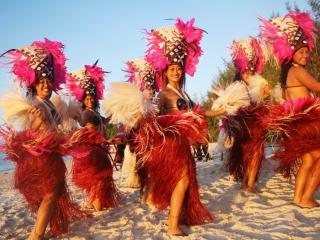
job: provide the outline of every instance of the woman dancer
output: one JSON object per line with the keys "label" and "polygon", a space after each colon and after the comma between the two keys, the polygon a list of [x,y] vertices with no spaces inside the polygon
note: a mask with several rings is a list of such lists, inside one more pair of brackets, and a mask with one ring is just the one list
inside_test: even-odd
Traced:
{"label": "woman dancer", "polygon": [[[127,67],[126,71],[128,74],[128,78],[129,82],[137,86],[143,93],[148,101],[155,101],[155,95],[159,90],[159,86],[157,86],[156,76],[155,72],[149,63],[142,58],[138,58],[127,62]],[[122,172],[128,175],[126,183],[128,187],[140,187],[141,199],[142,203],[146,202],[147,194],[147,187],[146,182],[147,178],[147,174],[144,168],[142,167],[137,168],[136,162],[140,160],[136,158],[134,139],[135,132],[132,130],[127,133],[127,145],[125,151],[125,157],[124,162],[122,168]],[[148,204],[152,205],[152,201],[149,197]]]}
{"label": "woman dancer", "polygon": [[[185,23],[178,18],[175,25],[154,30],[148,33],[149,47],[147,51],[146,60],[153,66],[162,82],[162,90],[159,94],[159,102],[158,104],[161,115],[167,114],[176,114],[176,116],[171,115],[173,119],[181,114],[180,110],[189,110],[193,109],[194,105],[187,93],[183,90],[185,82],[185,74],[194,75],[199,58],[202,54],[200,43],[203,34],[203,30],[193,26],[195,19]],[[195,219],[186,219],[187,224],[199,224],[212,220],[211,215],[201,205],[195,171],[195,162],[191,154],[189,142],[185,141],[179,141],[178,139],[168,146],[167,153],[161,156],[161,161],[166,162],[166,166],[157,166],[158,162],[159,156],[149,162],[147,167],[150,180],[149,184],[152,193],[153,201],[157,204],[164,207],[170,204],[170,212],[168,220],[168,233],[174,235],[184,234],[179,225],[179,220],[180,216],[188,213],[185,208],[189,198],[195,198],[197,202],[197,207],[202,210],[201,218]],[[182,130],[181,137],[183,140],[186,136]],[[161,192],[167,192],[166,197],[161,196]],[[166,168],[170,168],[169,174],[164,174],[168,169]],[[170,115],[166,116],[170,119]]]}
{"label": "woman dancer", "polygon": [[12,58],[12,71],[16,76],[19,81],[27,90],[27,100],[20,96],[12,100],[17,102],[19,106],[13,105],[8,108],[4,109],[5,115],[10,119],[22,119],[24,123],[23,130],[17,132],[10,128],[6,132],[2,127],[1,132],[2,137],[6,140],[2,147],[7,159],[14,162],[16,166],[14,185],[23,195],[32,211],[37,212],[36,222],[29,239],[43,239],[47,225],[50,224],[51,233],[55,236],[67,232],[69,223],[74,220],[85,216],[85,213],[81,212],[76,204],[71,201],[67,189],[65,177],[66,171],[66,167],[62,158],[65,153],[64,145],[66,140],[58,132],[58,126],[61,122],[61,117],[50,100],[52,92],[60,89],[60,84],[65,83],[65,57],[62,51],[63,45],[59,42],[51,41],[46,38],[43,42],[39,41],[33,42],[31,46],[7,51]]}
{"label": "woman dancer", "polygon": [[242,190],[249,192],[255,192],[255,182],[261,165],[261,161],[264,159],[265,129],[261,128],[259,121],[268,112],[263,99],[269,96],[270,90],[269,86],[266,80],[259,75],[263,70],[268,59],[267,49],[261,42],[254,38],[250,38],[245,40],[234,41],[231,48],[233,62],[236,69],[235,81],[239,81],[240,83],[238,91],[247,94],[249,98],[249,102],[244,102],[245,104],[238,109],[234,114],[228,114],[223,119],[222,129],[224,129],[227,137],[232,139],[233,143],[227,156],[227,166],[231,175],[237,180],[242,180]]}
{"label": "woman dancer", "polygon": [[317,207],[318,205],[313,196],[320,183],[320,148],[319,135],[320,121],[319,98],[313,96],[311,91],[320,92],[320,84],[308,72],[305,67],[309,60],[311,51],[314,47],[315,35],[316,30],[313,21],[307,13],[299,13],[292,11],[286,15],[268,20],[262,19],[261,36],[273,47],[275,55],[281,65],[281,84],[286,102],[281,105],[273,107],[266,121],[266,127],[270,130],[279,132],[282,137],[278,142],[280,146],[273,157],[280,162],[279,170],[286,178],[295,173],[295,187],[293,203],[301,207],[310,208]]}
{"label": "woman dancer", "polygon": [[[124,83],[115,83],[111,85],[110,95],[106,97],[104,105],[108,111],[112,113],[111,121],[115,123],[122,123],[135,132],[134,140],[135,148],[139,162],[139,167],[142,166],[147,171],[147,183],[153,198],[153,203],[157,210],[162,210],[170,205],[170,201],[174,188],[183,176],[182,174],[187,171],[189,175],[189,187],[185,197],[181,215],[181,220],[188,225],[202,224],[206,222],[212,221],[212,215],[201,205],[196,179],[194,161],[190,151],[190,144],[197,142],[202,142],[206,141],[207,128],[204,120],[191,112],[178,115],[165,115],[156,117],[156,108],[135,85]],[[171,233],[168,228],[168,233],[172,235],[186,235],[182,232]],[[129,94],[131,97],[129,103],[126,99]]]}
{"label": "woman dancer", "polygon": [[108,121],[100,115],[98,111],[99,107],[99,102],[103,97],[104,84],[103,84],[105,72],[97,65],[97,61],[93,66],[85,65],[84,69],[67,74],[67,87],[69,91],[78,101],[82,103],[83,112],[80,124],[84,127],[75,132],[70,139],[72,146],[70,153],[73,158],[73,164],[72,179],[75,185],[83,190],[87,193],[89,199],[88,204],[88,208],[94,208],[95,211],[117,206],[119,197],[117,189],[114,183],[112,175],[113,173],[111,160],[109,156],[109,151],[106,139],[104,137],[105,131],[104,126]]}

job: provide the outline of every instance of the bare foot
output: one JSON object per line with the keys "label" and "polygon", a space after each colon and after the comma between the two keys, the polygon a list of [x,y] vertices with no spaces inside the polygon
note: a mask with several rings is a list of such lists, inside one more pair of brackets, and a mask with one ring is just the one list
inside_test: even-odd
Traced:
{"label": "bare foot", "polygon": [[296,205],[300,206],[298,207],[305,208],[310,208],[310,209],[312,208],[319,207],[319,204],[317,202],[313,201],[302,201]]}
{"label": "bare foot", "polygon": [[300,205],[299,204],[301,200],[299,199],[300,200],[296,199],[293,199],[292,204],[296,205]]}
{"label": "bare foot", "polygon": [[96,198],[92,203],[93,207],[95,211],[101,211],[102,210],[101,203],[100,199]]}
{"label": "bare foot", "polygon": [[33,229],[29,237],[28,236],[28,240],[40,240],[44,239],[44,236],[39,234],[34,230],[36,229]]}
{"label": "bare foot", "polygon": [[168,223],[168,227],[167,234],[173,236],[187,236],[187,234],[183,232],[181,228],[180,228],[178,223],[179,221],[180,216],[171,216],[169,212]]}
{"label": "bare foot", "polygon": [[88,202],[88,204],[86,206],[87,209],[93,209],[94,208],[92,204],[92,202]]}
{"label": "bare foot", "polygon": [[145,194],[141,197],[140,198],[140,204],[145,204],[146,202],[146,198]]}
{"label": "bare foot", "polygon": [[173,236],[185,236],[189,235],[184,232],[178,227],[176,228],[169,229],[169,227],[167,233],[167,234]]}
{"label": "bare foot", "polygon": [[253,187],[248,187],[246,188],[242,188],[243,191],[251,193],[257,193],[257,190]]}

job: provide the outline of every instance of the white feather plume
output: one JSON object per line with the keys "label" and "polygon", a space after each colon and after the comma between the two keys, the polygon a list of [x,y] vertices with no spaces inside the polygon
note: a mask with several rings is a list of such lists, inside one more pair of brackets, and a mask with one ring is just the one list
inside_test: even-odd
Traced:
{"label": "white feather plume", "polygon": [[271,95],[273,99],[276,103],[278,103],[282,104],[285,100],[283,98],[282,94],[282,90],[280,84],[277,84],[277,86],[276,84],[272,90]]}
{"label": "white feather plume", "polygon": [[53,103],[57,110],[60,114],[62,118],[62,123],[60,127],[62,131],[67,132],[68,132],[75,130],[78,126],[77,119],[80,119],[81,117],[82,110],[81,105],[77,100],[73,99],[71,99],[64,101],[61,96],[57,95],[55,95],[51,98],[51,102]]}
{"label": "white feather plume", "polygon": [[269,85],[267,81],[261,75],[257,74],[255,74],[248,79],[249,84],[248,87],[250,96],[252,101],[255,102],[259,103],[263,101],[264,99],[264,91],[266,86]]}
{"label": "white feather plume", "polygon": [[144,94],[140,91],[138,87],[132,84],[128,83],[111,83],[109,91],[109,95],[104,99],[103,106],[105,111],[107,115],[111,115],[110,122],[116,124],[122,123],[128,128],[134,127],[141,117],[145,117],[156,114],[158,108],[151,101],[146,98]]}
{"label": "white feather plume", "polygon": [[216,94],[219,97],[214,101],[211,109],[215,111],[221,109],[225,110],[226,113],[230,115],[234,115],[240,107],[244,107],[250,105],[250,98],[247,90],[245,85],[242,83],[238,81],[232,83],[227,87],[225,89],[220,87],[221,88],[214,88],[212,92]]}
{"label": "white feather plume", "polygon": [[4,121],[8,124],[12,125],[14,129],[18,130],[22,130],[25,129],[28,124],[30,119],[29,116],[28,111],[31,109],[32,105],[32,101],[23,96],[23,93],[17,89],[8,92],[3,95],[0,99],[0,106],[3,110],[3,115]]}

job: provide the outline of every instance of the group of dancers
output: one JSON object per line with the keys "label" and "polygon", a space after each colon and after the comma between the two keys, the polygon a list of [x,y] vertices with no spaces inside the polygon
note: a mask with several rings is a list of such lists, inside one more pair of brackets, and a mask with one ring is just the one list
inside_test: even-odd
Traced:
{"label": "group of dancers", "polygon": [[[261,33],[259,37],[251,37],[245,40],[235,40],[231,47],[232,59],[237,72],[233,83],[224,88],[214,89],[217,97],[210,110],[206,111],[192,101],[184,89],[187,74],[193,77],[202,52],[200,44],[204,31],[194,25],[194,18],[187,22],[177,19],[175,25],[147,31],[148,46],[145,57],[127,62],[128,82],[112,83],[106,97],[104,97],[104,80],[106,72],[95,63],[73,72],[66,72],[63,45],[59,42],[47,40],[33,42],[30,46],[9,50],[1,55],[8,57],[14,74],[23,91],[9,92],[0,99],[7,125],[0,128],[0,134],[4,141],[0,147],[7,159],[16,163],[14,185],[24,196],[31,210],[36,212],[36,222],[28,239],[43,239],[48,223],[52,235],[57,236],[67,232],[71,222],[92,216],[90,209],[94,211],[116,207],[121,197],[112,177],[113,167],[109,152],[109,143],[120,142],[127,144],[126,154],[134,156],[134,171],[141,194],[141,202],[151,205],[159,211],[169,207],[167,234],[177,236],[186,236],[179,224],[196,225],[212,222],[214,217],[201,203],[196,174],[196,165],[191,150],[191,145],[207,143],[208,128],[204,117],[221,117],[219,139],[228,150],[226,165],[236,180],[241,180],[243,191],[255,192],[255,184],[264,154],[266,136],[272,134],[278,136],[274,141],[277,146],[273,157],[280,162],[278,170],[286,177],[295,176],[295,190],[293,203],[300,207],[314,208],[318,206],[313,196],[320,183],[320,100],[312,95],[312,91],[320,91],[320,85],[305,69],[316,39],[314,22],[307,13],[292,12],[269,20],[261,19]],[[281,70],[281,83],[283,103],[273,103],[269,101],[271,89],[268,83],[260,74],[271,58],[276,58]],[[81,208],[71,199],[66,180],[66,167],[62,157],[72,155],[72,183],[87,194],[87,208]],[[105,127],[107,123],[119,124],[124,134],[113,139],[105,139]],[[99,114],[101,99],[107,119]]]}

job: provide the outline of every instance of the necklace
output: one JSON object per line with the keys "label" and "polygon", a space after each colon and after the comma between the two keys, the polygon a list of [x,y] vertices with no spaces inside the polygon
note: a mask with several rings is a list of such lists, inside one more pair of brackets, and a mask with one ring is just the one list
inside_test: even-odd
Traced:
{"label": "necklace", "polygon": [[167,84],[167,87],[174,91],[179,97],[185,99],[189,100],[189,98],[184,91],[181,92],[172,86],[173,85]]}

